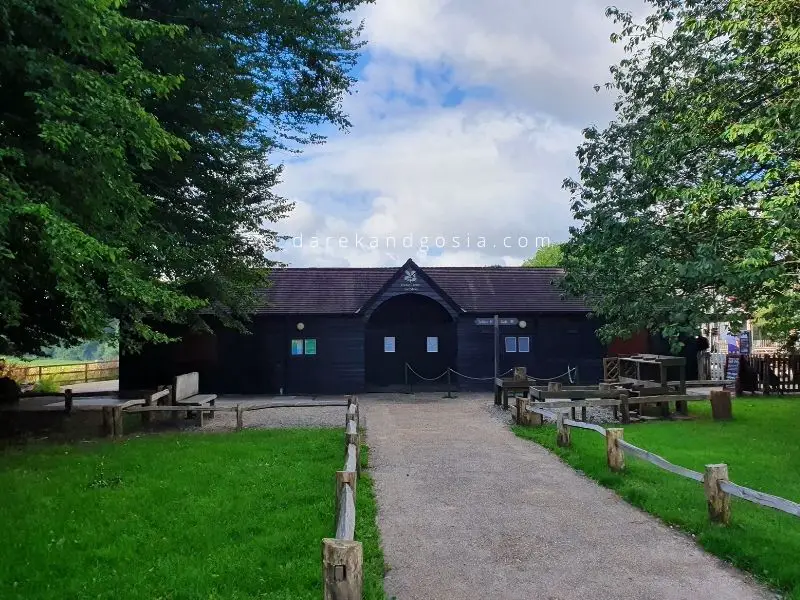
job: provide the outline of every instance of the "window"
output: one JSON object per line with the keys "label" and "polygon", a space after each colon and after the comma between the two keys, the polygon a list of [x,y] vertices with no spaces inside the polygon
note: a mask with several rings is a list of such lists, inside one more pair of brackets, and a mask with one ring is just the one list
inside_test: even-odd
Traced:
{"label": "window", "polygon": [[518,352],[522,353],[526,353],[530,352],[530,337],[518,337]]}
{"label": "window", "polygon": [[291,342],[291,356],[316,355],[317,351],[317,340],[312,338],[313,339],[293,339]]}
{"label": "window", "polygon": [[391,336],[386,336],[388,337],[384,337],[384,353],[395,353],[395,341],[396,343],[395,337]]}
{"label": "window", "polygon": [[438,337],[427,337],[427,353],[438,353]]}
{"label": "window", "polygon": [[505,337],[505,349],[506,353],[513,353],[517,352],[517,337]]}

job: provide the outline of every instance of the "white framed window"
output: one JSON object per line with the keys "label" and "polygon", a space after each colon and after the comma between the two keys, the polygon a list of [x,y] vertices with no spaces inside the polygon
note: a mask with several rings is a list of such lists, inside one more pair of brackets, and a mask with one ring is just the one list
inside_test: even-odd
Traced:
{"label": "white framed window", "polygon": [[427,353],[438,353],[438,337],[433,336],[429,336],[427,339]]}
{"label": "white framed window", "polygon": [[394,336],[384,336],[384,353],[396,353],[396,340]]}
{"label": "white framed window", "polygon": [[518,352],[523,353],[530,353],[530,337],[518,337]]}
{"label": "white framed window", "polygon": [[505,337],[505,353],[513,353],[517,352],[517,338],[512,336],[507,336],[509,337]]}

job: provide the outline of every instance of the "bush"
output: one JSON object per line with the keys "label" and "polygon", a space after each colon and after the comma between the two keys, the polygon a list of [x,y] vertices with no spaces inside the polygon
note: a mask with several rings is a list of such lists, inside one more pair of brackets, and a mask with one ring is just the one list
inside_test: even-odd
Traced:
{"label": "bush", "polygon": [[31,390],[36,393],[56,393],[60,392],[60,387],[53,377],[45,377],[36,382]]}

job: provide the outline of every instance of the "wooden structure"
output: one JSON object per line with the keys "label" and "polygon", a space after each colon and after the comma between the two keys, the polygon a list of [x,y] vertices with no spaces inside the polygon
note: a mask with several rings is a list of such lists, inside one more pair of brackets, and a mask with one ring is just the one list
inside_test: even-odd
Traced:
{"label": "wooden structure", "polygon": [[682,357],[647,354],[638,354],[619,358],[619,383],[630,383],[634,385],[668,388],[670,384],[670,373],[677,370],[679,374],[677,381],[677,392],[682,394],[686,393],[686,358]]}
{"label": "wooden structure", "polygon": [[730,496],[732,496],[795,516],[800,518],[800,504],[789,500],[738,485],[729,480],[728,468],[726,464],[706,464],[705,473],[700,473],[672,463],[661,457],[636,446],[624,440],[624,429],[618,428],[606,429],[598,425],[567,419],[536,404],[530,411],[545,417],[557,420],[557,444],[569,444],[571,440],[570,428],[577,428],[595,431],[605,438],[607,461],[610,471],[624,473],[626,453],[650,463],[661,469],[702,484],[704,488],[710,521],[725,525],[729,524],[731,508]]}
{"label": "wooden structure", "polygon": [[[201,410],[193,412],[198,412],[201,426],[202,424],[202,412],[209,412],[213,417],[213,411],[207,411],[206,409],[214,406],[217,396],[214,394],[199,394],[199,372],[192,372],[176,376],[173,381],[173,385],[172,404],[176,406],[189,407],[199,407]],[[190,411],[187,411],[187,416]]]}
{"label": "wooden structure", "polygon": [[322,540],[322,556],[323,596],[324,600],[361,600],[363,596],[363,550],[362,543],[355,540],[357,483],[360,471],[360,418],[357,397],[351,396],[348,400],[345,424],[345,460],[344,469],[335,473],[335,538],[326,538]]}
{"label": "wooden structure", "polygon": [[[756,379],[754,387],[765,395],[790,393],[791,394],[800,394],[800,355],[775,355],[765,354],[763,355],[750,355],[742,357],[742,360],[746,360],[750,369],[754,372]],[[743,391],[757,391],[755,390],[747,389]]]}
{"label": "wooden structure", "polygon": [[[589,310],[583,300],[564,296],[555,283],[563,274],[560,269],[513,268],[420,267],[410,260],[398,268],[343,268],[275,269],[270,272],[271,288],[262,291],[248,327],[251,334],[241,334],[206,316],[214,333],[198,334],[160,324],[168,335],[182,338],[181,342],[145,346],[139,354],[120,357],[120,389],[153,389],[180,373],[199,372],[199,393],[292,395],[339,394],[367,391],[407,392],[406,363],[413,369],[409,383],[446,392],[448,373],[456,390],[491,391],[495,377],[521,365],[538,378],[552,378],[575,366],[586,381],[600,380],[606,348],[594,335],[599,323],[586,317]],[[497,369],[495,363],[495,315],[497,319]]]}
{"label": "wooden structure", "polygon": [[521,393],[524,398],[528,397],[531,384],[527,377],[525,379],[505,378],[495,378],[494,383],[494,402],[496,406],[502,404],[504,411],[509,408],[508,398],[510,393]]}

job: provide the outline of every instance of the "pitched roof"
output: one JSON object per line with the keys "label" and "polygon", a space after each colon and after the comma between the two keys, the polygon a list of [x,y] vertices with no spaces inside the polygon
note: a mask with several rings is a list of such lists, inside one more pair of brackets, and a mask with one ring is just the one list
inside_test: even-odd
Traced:
{"label": "pitched roof", "polygon": [[[552,268],[509,267],[414,267],[429,276],[447,295],[466,312],[477,313],[512,312],[584,312],[589,310],[583,301],[562,296],[563,292],[553,283],[563,275],[562,269]],[[267,290],[261,290],[264,300],[255,312],[259,314],[354,314],[397,273],[398,268],[381,267],[377,268],[285,268],[273,270],[270,277],[273,285]]]}

